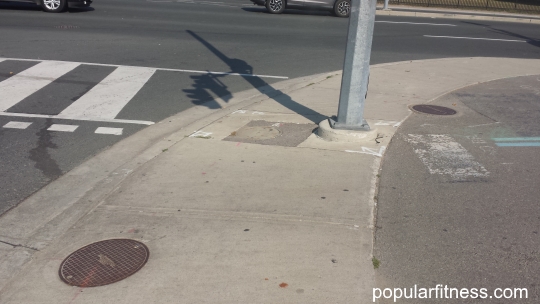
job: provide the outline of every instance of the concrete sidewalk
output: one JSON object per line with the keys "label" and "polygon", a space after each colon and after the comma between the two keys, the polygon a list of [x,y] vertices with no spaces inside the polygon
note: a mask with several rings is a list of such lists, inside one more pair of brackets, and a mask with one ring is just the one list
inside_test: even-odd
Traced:
{"label": "concrete sidewalk", "polygon": [[[211,110],[202,106],[186,111],[148,128],[121,142],[52,183],[0,218],[0,278],[0,303],[371,303],[375,271],[372,264],[373,224],[376,206],[377,177],[382,155],[396,129],[409,115],[409,105],[429,102],[444,94],[472,84],[509,77],[539,74],[540,60],[496,58],[456,58],[394,63],[373,66],[365,116],[374,131],[357,143],[328,142],[312,133],[320,120],[336,114],[340,82],[340,72],[311,76],[240,93],[228,104],[218,100],[225,109]],[[111,238],[128,238],[142,241],[150,249],[150,260],[140,271],[122,281],[101,287],[81,288],[68,286],[59,279],[58,270],[62,260],[74,251],[90,243]]]}
{"label": "concrete sidewalk", "polygon": [[536,15],[501,12],[481,10],[473,10],[437,7],[423,7],[400,5],[389,5],[389,10],[383,10],[383,6],[378,5],[376,14],[383,16],[403,16],[414,17],[437,18],[472,20],[482,20],[508,22],[540,24],[540,16]]}

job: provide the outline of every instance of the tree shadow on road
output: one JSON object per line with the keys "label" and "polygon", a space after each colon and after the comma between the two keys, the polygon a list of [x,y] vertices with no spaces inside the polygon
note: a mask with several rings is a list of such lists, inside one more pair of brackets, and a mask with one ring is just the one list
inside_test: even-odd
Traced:
{"label": "tree shadow on road", "polygon": [[490,25],[468,21],[462,21],[462,23],[471,24],[471,25],[480,26],[486,28],[492,32],[496,33],[501,34],[526,41],[527,43],[536,47],[540,47],[540,39],[537,39],[526,36],[509,31],[496,28]]}
{"label": "tree shadow on road", "polygon": [[313,122],[318,123],[328,117],[321,114],[295,101],[289,96],[281,91],[274,88],[259,76],[253,75],[253,67],[243,60],[234,58],[229,58],[207,41],[195,33],[188,30],[187,32],[202,44],[221,60],[229,66],[231,72],[225,73],[209,73],[201,75],[191,76],[194,82],[191,89],[184,90],[194,103],[199,105],[204,104],[212,109],[221,108],[210,92],[218,96],[225,102],[229,102],[232,97],[232,94],[224,83],[220,79],[234,73],[236,77],[241,77],[261,93],[273,99],[280,104]]}

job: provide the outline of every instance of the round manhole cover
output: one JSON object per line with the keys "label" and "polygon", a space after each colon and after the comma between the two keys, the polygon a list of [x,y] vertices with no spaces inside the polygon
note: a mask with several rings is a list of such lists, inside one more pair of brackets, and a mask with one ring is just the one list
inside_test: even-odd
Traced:
{"label": "round manhole cover", "polygon": [[251,127],[243,128],[239,130],[236,132],[236,136],[247,139],[259,140],[263,140],[270,139],[277,137],[281,132],[277,129],[273,127],[266,127],[258,126],[256,127]]}
{"label": "round manhole cover", "polygon": [[97,242],[83,247],[69,255],[62,263],[60,267],[59,272],[61,279],[68,284],[73,286],[86,287],[100,286],[110,284],[126,278],[141,269],[147,261],[149,256],[149,249],[142,243],[134,240],[126,239],[113,239]]}
{"label": "round manhole cover", "polygon": [[453,115],[457,113],[456,111],[450,108],[440,106],[420,104],[421,105],[416,105],[412,106],[412,109],[417,112],[422,113],[436,115]]}

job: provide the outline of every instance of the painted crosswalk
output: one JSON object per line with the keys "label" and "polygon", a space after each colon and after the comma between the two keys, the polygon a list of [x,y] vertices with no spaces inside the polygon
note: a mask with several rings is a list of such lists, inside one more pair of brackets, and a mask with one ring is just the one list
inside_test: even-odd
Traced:
{"label": "painted crosswalk", "polygon": [[[173,69],[78,62],[73,62],[42,60],[9,58],[0,58],[0,116],[13,117],[12,121],[4,125],[3,129],[27,129],[31,123],[19,120],[36,118],[60,120],[66,122],[50,126],[48,130],[59,132],[75,132],[80,121],[84,121],[123,124],[153,125],[156,121],[136,119],[126,119],[126,115],[119,115],[156,74],[156,72],[194,74],[218,76],[232,76],[286,79],[288,77],[278,76],[245,74],[230,72],[218,72],[214,71]],[[99,127],[94,133],[98,134],[123,135],[122,128]],[[2,65],[7,63],[12,67],[18,63],[22,67],[14,73],[6,69],[2,70]],[[65,88],[70,85],[79,86],[71,90]],[[151,103],[155,101],[146,98],[145,102]],[[145,114],[139,111],[139,118]],[[55,99],[56,93],[62,96]],[[93,70],[93,76],[87,73]]]}
{"label": "painted crosswalk", "polygon": [[20,129],[27,129],[32,123],[27,122],[11,121],[9,122],[3,126],[3,128]]}
{"label": "painted crosswalk", "polygon": [[[46,130],[50,131],[65,132],[73,132],[78,129],[79,125],[54,124],[53,124]],[[94,132],[95,134],[118,135],[123,135],[123,128],[101,127],[97,127]],[[17,129],[24,130],[28,128],[33,123],[29,122],[14,121],[10,121],[1,127],[3,128],[8,129]]]}
{"label": "painted crosswalk", "polygon": [[1,82],[0,83],[0,111],[4,112],[27,97],[54,81],[56,79],[77,67],[80,64],[74,63],[49,61],[51,62],[43,62]]}
{"label": "painted crosswalk", "polygon": [[119,67],[91,90],[76,101],[58,115],[59,118],[66,117],[72,117],[106,119],[114,119],[122,109],[135,95],[156,71],[155,69],[134,67]]}

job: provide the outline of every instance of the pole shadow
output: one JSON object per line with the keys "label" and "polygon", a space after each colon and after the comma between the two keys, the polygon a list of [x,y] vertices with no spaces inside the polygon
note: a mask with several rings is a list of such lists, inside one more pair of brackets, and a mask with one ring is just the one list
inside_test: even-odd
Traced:
{"label": "pole shadow", "polygon": [[[289,96],[281,91],[274,88],[264,80],[257,76],[253,75],[253,67],[243,60],[234,58],[230,58],[224,54],[207,41],[192,31],[188,30],[188,33],[202,44],[221,60],[229,66],[231,72],[239,75],[233,77],[241,77],[261,93],[274,100],[285,107],[296,113],[317,124],[328,117],[303,105],[295,101]],[[189,89],[183,90],[192,100],[194,104],[201,105],[203,104],[212,109],[222,108],[214,99],[210,92],[218,96],[226,102],[230,101],[232,94],[224,83],[219,78],[229,76],[225,74],[209,74],[190,76],[193,80],[193,88]]]}

